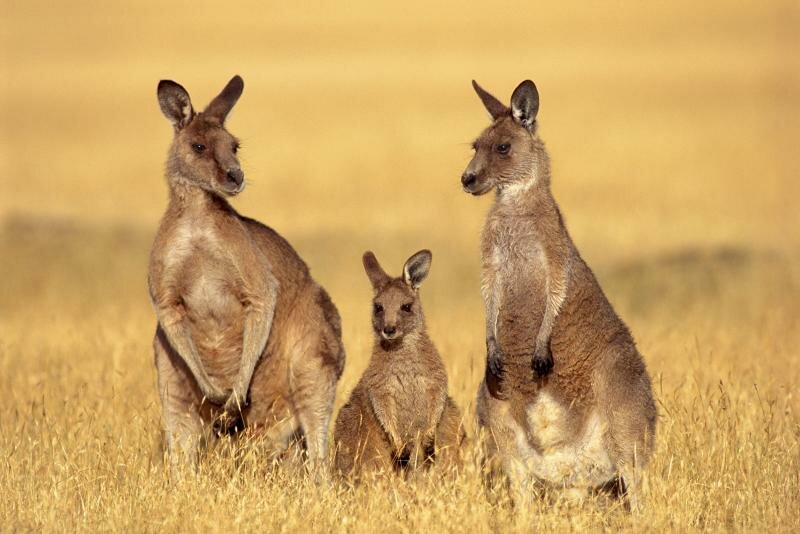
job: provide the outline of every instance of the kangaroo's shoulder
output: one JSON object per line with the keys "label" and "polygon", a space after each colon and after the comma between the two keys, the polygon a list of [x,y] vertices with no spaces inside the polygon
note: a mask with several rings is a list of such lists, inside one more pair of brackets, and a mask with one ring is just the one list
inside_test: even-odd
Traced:
{"label": "kangaroo's shoulder", "polygon": [[284,237],[271,227],[255,219],[242,215],[238,215],[240,221],[247,231],[250,236],[259,248],[268,258],[273,263],[278,263],[283,262],[295,272],[301,272],[307,275],[309,273],[308,267],[291,244]]}

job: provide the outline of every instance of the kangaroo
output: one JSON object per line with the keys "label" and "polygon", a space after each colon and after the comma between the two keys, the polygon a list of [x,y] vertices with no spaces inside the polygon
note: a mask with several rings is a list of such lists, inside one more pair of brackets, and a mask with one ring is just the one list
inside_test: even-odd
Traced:
{"label": "kangaroo", "polygon": [[387,275],[372,252],[366,252],[363,257],[363,264],[374,291],[372,321],[375,338],[373,352],[368,366],[337,418],[334,439],[336,446],[335,465],[341,475],[357,477],[363,472],[404,468],[415,472],[434,459],[438,465],[453,465],[464,436],[460,410],[448,395],[448,379],[442,359],[427,333],[418,288],[429,272],[432,256],[427,249],[412,255],[405,264],[402,277],[396,278]]}
{"label": "kangaroo", "polygon": [[158,321],[153,345],[166,440],[173,468],[186,463],[196,466],[198,449],[209,430],[222,419],[230,431],[246,427],[265,435],[279,453],[286,449],[291,437],[298,431],[303,434],[310,469],[318,476],[324,476],[328,429],[337,383],[345,362],[339,314],[325,291],[312,278],[306,265],[286,240],[269,227],[239,214],[226,200],[242,191],[246,183],[236,154],[240,144],[225,128],[225,119],[243,91],[243,79],[236,75],[202,112],[195,113],[187,90],[173,81],[161,80],[157,91],[160,108],[174,126],[174,135],[165,169],[170,197],[151,251],[148,279],[149,291]]}
{"label": "kangaroo", "polygon": [[632,510],[638,509],[643,470],[652,453],[657,413],[645,364],[625,323],[618,317],[570,237],[550,189],[550,158],[538,134],[539,93],[534,83],[527,79],[513,91],[510,109],[473,81],[473,86],[494,122],[472,143],[475,153],[461,178],[464,191],[477,196],[495,190],[495,197],[482,233],[482,294],[485,302],[487,366],[477,397],[478,423],[489,432],[488,447],[508,477],[516,500],[523,502],[530,497],[529,483],[567,489],[569,494],[581,496],[591,489],[621,480]]}

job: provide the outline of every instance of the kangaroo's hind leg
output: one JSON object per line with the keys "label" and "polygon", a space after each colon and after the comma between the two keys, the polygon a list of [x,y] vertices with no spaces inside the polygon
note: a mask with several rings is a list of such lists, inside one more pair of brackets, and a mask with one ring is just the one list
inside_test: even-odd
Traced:
{"label": "kangaroo's hind leg", "polygon": [[199,411],[201,396],[188,368],[168,343],[165,334],[158,327],[153,344],[158,380],[158,387],[162,408],[162,414],[166,441],[172,475],[180,478],[184,466],[193,469],[197,466],[198,456],[204,436],[204,427]]}
{"label": "kangaroo's hind leg", "polygon": [[[246,427],[249,434],[256,441],[273,463],[283,458],[290,445],[299,425],[297,419],[287,401],[280,395],[276,395],[266,410],[259,406],[257,410],[252,410],[248,412]],[[275,392],[265,387],[263,382],[257,382],[251,392],[255,389],[260,392],[264,390]]]}
{"label": "kangaroo's hind leg", "polygon": [[618,411],[611,419],[615,419],[610,426],[612,430],[611,437],[614,443],[609,447],[616,452],[615,463],[627,497],[630,511],[638,514],[641,510],[641,502],[646,485],[646,470],[652,450],[652,442],[654,435],[654,425],[648,425],[646,421],[636,420],[636,417],[632,417],[627,422]]}
{"label": "kangaroo's hind leg", "polygon": [[[352,397],[340,410],[336,420],[334,434],[334,463],[337,474],[345,478],[357,476],[360,444],[359,440],[365,416],[361,413],[359,399],[354,400]],[[357,392],[352,395],[356,396]]]}
{"label": "kangaroo's hind leg", "polygon": [[603,407],[607,419],[606,448],[612,461],[616,466],[626,494],[631,511],[635,513],[640,511],[646,468],[653,450],[656,424],[656,410],[649,379],[645,373],[632,373],[631,368],[635,366],[619,361],[606,375],[606,380],[598,380],[597,396],[598,406]]}
{"label": "kangaroo's hind leg", "polygon": [[363,390],[356,388],[353,392],[349,401],[342,407],[336,420],[335,433],[335,463],[338,474],[351,481],[357,482],[367,473],[375,474],[392,472],[393,464],[393,455],[384,431],[371,411],[371,407],[366,403]]}
{"label": "kangaroo's hind leg", "polygon": [[344,357],[338,313],[328,297],[321,288],[317,288],[318,293],[311,300],[297,306],[295,310],[297,320],[291,333],[290,347],[292,352],[290,368],[290,389],[297,419],[305,439],[309,468],[317,481],[328,480],[327,459],[329,426],[338,381],[343,369]]}
{"label": "kangaroo's hind leg", "polygon": [[[317,481],[323,481],[328,478],[327,469],[328,432],[335,391],[335,384],[330,384],[326,377],[313,373],[305,373],[301,371],[297,379],[295,403],[299,425],[305,439],[309,470],[314,476]],[[316,378],[311,378],[312,374],[316,375]]]}
{"label": "kangaroo's hind leg", "polygon": [[515,506],[524,508],[531,504],[535,495],[535,487],[531,469],[531,462],[535,453],[528,443],[525,431],[519,424],[513,415],[510,403],[493,397],[484,381],[480,387],[476,408],[479,424],[486,432],[486,440],[487,458],[498,463],[508,482],[512,500]]}
{"label": "kangaroo's hind leg", "polygon": [[436,428],[435,443],[435,463],[438,470],[446,470],[452,467],[458,467],[460,456],[460,449],[465,439],[466,435],[463,426],[461,412],[455,403],[452,398],[448,397],[440,420]]}

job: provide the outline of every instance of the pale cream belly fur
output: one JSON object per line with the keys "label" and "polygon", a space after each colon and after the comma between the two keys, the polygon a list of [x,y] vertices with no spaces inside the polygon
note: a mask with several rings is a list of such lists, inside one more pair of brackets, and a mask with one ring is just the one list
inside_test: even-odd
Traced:
{"label": "pale cream belly fur", "polygon": [[542,392],[526,409],[527,423],[530,434],[538,446],[534,446],[525,429],[514,419],[508,403],[487,396],[480,400],[494,406],[488,406],[493,421],[492,426],[500,422],[509,430],[514,442],[506,453],[511,453],[512,458],[506,458],[511,464],[506,467],[514,470],[517,479],[532,477],[549,485],[565,488],[594,488],[602,486],[617,477],[617,470],[606,450],[604,443],[605,425],[597,411],[590,413],[582,429],[577,434],[567,427],[567,409],[546,392]]}

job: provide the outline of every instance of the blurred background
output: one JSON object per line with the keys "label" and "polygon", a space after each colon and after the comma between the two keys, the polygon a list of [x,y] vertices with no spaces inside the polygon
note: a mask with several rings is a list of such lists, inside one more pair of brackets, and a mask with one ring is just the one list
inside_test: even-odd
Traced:
{"label": "blurred background", "polygon": [[[159,412],[150,346],[155,323],[145,286],[149,248],[168,196],[162,168],[173,131],[156,104],[156,84],[162,77],[180,82],[201,110],[235,73],[245,78],[245,91],[228,122],[229,131],[243,140],[241,158],[248,186],[233,206],[279,230],[297,249],[341,310],[348,361],[336,405],[342,404],[367,362],[371,350],[370,289],[359,258],[372,248],[388,271],[399,275],[404,259],[422,247],[433,249],[433,268],[421,291],[431,333],[448,366],[451,391],[470,419],[484,364],[483,311],[479,290],[479,233],[492,196],[473,198],[461,191],[459,177],[471,156],[470,143],[489,122],[469,82],[474,78],[506,103],[518,82],[530,77],[541,91],[540,131],[553,159],[553,189],[573,239],[636,338],[653,376],[660,414],[655,493],[664,525],[725,528],[785,521],[777,503],[797,499],[798,452],[800,308],[800,5],[797,1],[545,2],[337,2],[0,1],[0,397],[0,427],[17,431],[0,434],[1,471],[0,524],[67,529],[76,521],[171,521],[183,531],[180,497],[149,476],[148,451],[158,445]],[[238,515],[241,494],[235,492],[218,506],[225,518]],[[493,514],[468,500],[463,513]],[[140,501],[143,483],[153,498]],[[338,516],[322,506],[319,517]]]}
{"label": "blurred background", "polygon": [[[0,248],[4,273],[0,294],[3,320],[71,325],[68,309],[83,319],[115,310],[122,325],[132,316],[153,323],[144,283],[149,246],[167,197],[162,163],[173,132],[157,106],[155,87],[160,78],[174,79],[186,87],[200,109],[237,73],[245,78],[245,91],[227,125],[243,141],[242,160],[249,186],[233,205],[281,231],[298,249],[342,310],[349,349],[369,350],[368,287],[359,259],[371,247],[390,272],[399,272],[404,259],[419,248],[430,247],[436,260],[425,291],[430,319],[445,345],[471,356],[450,355],[451,359],[482,367],[482,310],[478,288],[478,238],[491,195],[476,200],[460,191],[459,176],[471,156],[469,143],[489,122],[469,83],[473,77],[505,102],[521,79],[533,78],[541,91],[540,132],[552,155],[554,192],[578,247],[633,323],[655,312],[673,322],[720,284],[713,276],[761,258],[780,256],[791,264],[798,254],[800,212],[797,208],[800,77],[796,2],[725,2],[504,4],[502,11],[482,4],[432,5],[426,2],[377,7],[373,3],[201,2],[60,3],[4,1],[0,166]],[[458,340],[446,334],[457,320]],[[737,286],[733,293],[750,294],[753,288]]]}
{"label": "blurred background", "polygon": [[[470,355],[449,358],[482,367],[482,311],[478,288],[478,238],[491,195],[476,200],[460,191],[459,176],[471,155],[469,143],[489,121],[470,84],[473,77],[505,102],[521,79],[533,78],[541,91],[540,132],[552,155],[554,192],[578,247],[634,325],[656,313],[674,322],[721,284],[713,276],[766,257],[790,271],[798,252],[800,212],[797,208],[800,77],[796,2],[549,3],[512,2],[497,10],[482,3],[450,5],[412,2],[379,7],[373,3],[209,2],[92,2],[62,3],[6,0],[3,5],[0,155],[0,239],[3,275],[0,304],[5,324],[71,324],[69,310],[83,319],[117,310],[120,325],[132,317],[153,323],[144,284],[148,249],[167,196],[162,164],[173,132],[156,104],[156,81],[168,77],[186,86],[200,109],[237,73],[245,78],[245,92],[227,125],[243,141],[242,160],[249,186],[233,205],[281,231],[298,249],[342,310],[348,344],[369,349],[368,286],[360,264],[361,252],[370,247],[393,273],[411,252],[430,246],[436,260],[425,291],[432,323],[445,344]],[[751,294],[754,288],[732,284],[732,294]],[[457,320],[459,340],[446,335]],[[786,280],[775,291],[786,294]]]}

